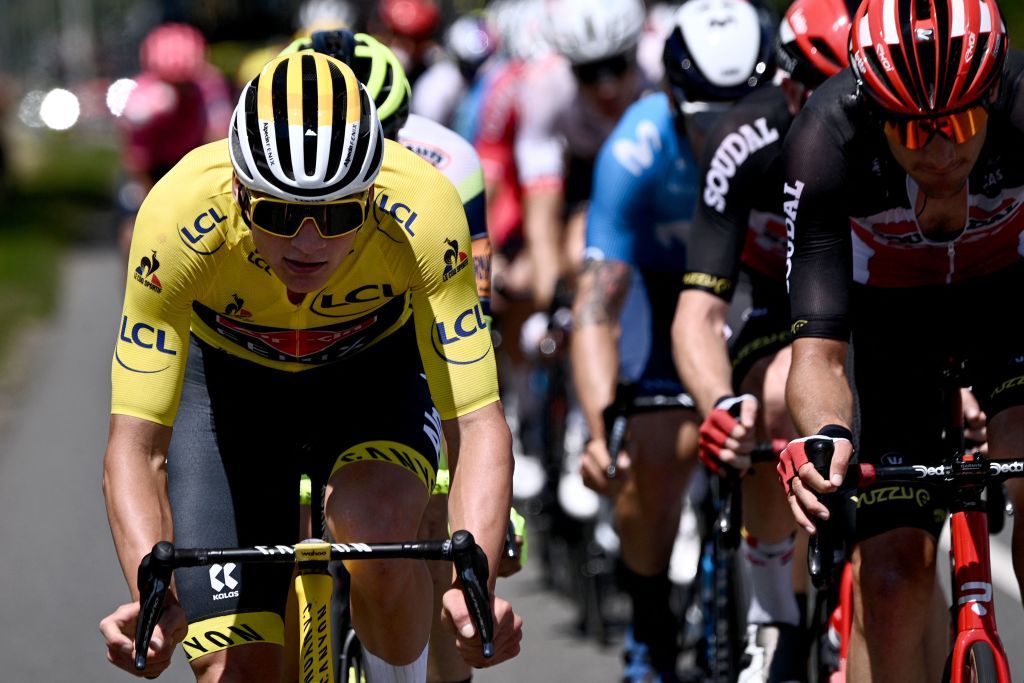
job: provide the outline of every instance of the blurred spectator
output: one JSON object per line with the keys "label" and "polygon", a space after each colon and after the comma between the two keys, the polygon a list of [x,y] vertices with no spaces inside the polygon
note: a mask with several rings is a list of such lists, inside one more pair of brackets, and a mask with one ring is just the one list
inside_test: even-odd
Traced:
{"label": "blurred spectator", "polygon": [[125,214],[118,240],[125,254],[130,245],[134,216],[142,200],[151,187],[188,152],[202,144],[225,137],[233,106],[231,90],[224,76],[206,60],[206,41],[198,30],[186,24],[166,22],[149,33],[140,46],[141,73],[134,78],[136,85],[127,99],[120,121],[123,139],[123,163],[128,176],[119,191],[119,203]]}

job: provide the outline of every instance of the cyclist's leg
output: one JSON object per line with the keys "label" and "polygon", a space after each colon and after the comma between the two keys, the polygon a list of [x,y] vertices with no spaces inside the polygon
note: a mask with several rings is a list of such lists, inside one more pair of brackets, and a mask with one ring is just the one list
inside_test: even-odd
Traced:
{"label": "cyclist's leg", "polygon": [[[366,651],[394,665],[403,666],[415,662],[425,653],[431,625],[432,587],[430,576],[423,560],[357,560],[345,563],[351,577],[351,611],[353,624]],[[332,536],[341,542],[354,542],[363,539],[379,542],[394,542],[415,539],[429,496],[422,480],[403,466],[372,461],[349,463],[332,476],[328,485],[326,512]],[[372,447],[360,444],[347,452]]]}
{"label": "cyclist's leg", "polygon": [[[883,533],[861,542],[855,547],[852,560],[854,572],[854,617],[849,656],[849,681],[919,681],[940,680],[944,657],[930,658],[936,651],[948,651],[948,646],[933,642],[937,634],[934,628],[936,622],[945,626],[948,621],[944,610],[922,609],[925,605],[934,605],[936,586],[936,538],[923,530],[903,527]],[[880,488],[876,493],[890,495]]]}
{"label": "cyclist's leg", "polygon": [[[935,622],[948,623],[948,614],[920,608],[934,603],[937,539],[946,517],[946,499],[930,486],[894,483],[877,485],[856,494],[856,520],[853,558],[854,616],[848,669],[852,680],[938,680],[944,659],[929,659],[927,654],[943,649],[946,639],[934,626]],[[942,373],[955,342],[935,327],[948,316],[949,303],[928,292],[887,290],[883,293],[860,291],[860,319],[855,319],[853,341],[855,378],[862,422],[857,457],[866,464],[937,464],[943,456],[941,440],[946,419]]]}
{"label": "cyclist's leg", "polygon": [[674,410],[635,416],[631,421],[628,450],[631,460],[631,476],[616,500],[615,510],[622,550],[624,587],[632,599],[632,628],[635,641],[647,646],[653,668],[657,671],[674,673],[678,632],[677,617],[671,611],[669,595],[671,587],[668,577],[668,566],[682,508],[683,494],[696,462],[699,420],[693,411]]}
{"label": "cyclist's leg", "polygon": [[[745,653],[748,658],[740,681],[777,681],[800,680],[806,673],[807,645],[802,627],[802,611],[794,583],[794,563],[798,539],[806,542],[806,534],[799,537],[783,491],[779,485],[773,461],[754,465],[753,471],[742,479],[743,524],[742,563],[749,600],[746,611],[747,639]],[[787,346],[756,361],[740,384],[739,393],[753,393],[760,401],[758,436],[761,443],[777,439],[788,441],[797,436],[786,409],[784,395],[790,360],[790,348]],[[798,576],[805,576],[804,564]]]}
{"label": "cyclist's leg", "polygon": [[[267,538],[291,539],[295,533],[297,473],[275,429],[256,430],[253,425],[276,425],[289,420],[274,407],[250,400],[269,384],[272,372],[240,361],[192,341],[173,438],[168,451],[168,485],[175,525],[175,543],[181,547],[231,547],[265,542]],[[223,565],[175,571],[176,593],[190,620],[189,634],[181,644],[198,680],[280,681],[282,667],[283,613],[291,567]]]}
{"label": "cyclist's leg", "polygon": [[[431,683],[454,683],[472,679],[472,669],[457,651],[454,638],[441,623],[442,603],[443,594],[451,585],[452,572],[450,563],[440,561],[427,563],[433,588],[432,620],[431,624],[427,680]],[[435,539],[449,536],[447,509],[448,500],[447,491],[439,493],[436,486],[419,529],[419,539]]]}
{"label": "cyclist's leg", "polygon": [[[331,468],[324,511],[332,537],[340,542],[382,542],[415,540],[436,477],[440,447],[440,419],[433,405],[411,329],[408,325],[368,352],[376,354],[360,361],[366,372],[354,368],[346,383],[359,389],[358,399],[345,406],[343,442],[333,441],[336,456],[324,464]],[[360,560],[345,563],[351,577],[351,611],[353,624],[363,646],[367,666],[376,666],[376,657],[396,666],[422,663],[425,677],[426,647],[431,624],[432,586],[426,563],[414,560]],[[340,413],[333,411],[335,421]]]}

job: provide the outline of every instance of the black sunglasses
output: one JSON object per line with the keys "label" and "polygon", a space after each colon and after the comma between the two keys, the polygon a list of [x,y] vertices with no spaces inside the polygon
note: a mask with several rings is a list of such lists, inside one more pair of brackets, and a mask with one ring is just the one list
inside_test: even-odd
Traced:
{"label": "black sunglasses", "polygon": [[578,82],[589,85],[597,83],[603,80],[609,80],[621,78],[631,67],[633,62],[629,55],[624,53],[595,61],[572,65],[572,70]]}
{"label": "black sunglasses", "polygon": [[259,195],[253,195],[249,189],[243,187],[240,193],[241,207],[250,225],[274,236],[291,238],[297,235],[303,222],[308,219],[312,219],[320,235],[326,239],[344,236],[358,229],[367,219],[370,190],[332,202],[316,203],[296,203]]}

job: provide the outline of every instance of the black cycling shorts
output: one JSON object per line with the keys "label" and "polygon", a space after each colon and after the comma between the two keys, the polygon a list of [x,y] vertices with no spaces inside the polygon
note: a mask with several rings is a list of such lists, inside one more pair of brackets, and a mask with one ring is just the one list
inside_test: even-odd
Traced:
{"label": "black cycling shorts", "polygon": [[[300,473],[309,473],[315,481],[325,481],[332,471],[352,461],[376,460],[389,467],[401,466],[418,475],[429,492],[436,476],[440,439],[440,420],[432,402],[410,323],[353,359],[294,373],[270,369],[238,358],[192,338],[179,408],[168,453],[168,483],[177,547],[229,547],[297,543]],[[175,571],[178,596],[191,625],[183,647],[189,659],[235,645],[260,641],[283,643],[283,618],[292,565],[237,566],[228,563]]]}
{"label": "black cycling shorts", "polygon": [[[990,420],[1005,408],[1024,404],[1024,330],[1017,320],[1014,302],[1024,287],[1024,268],[1017,266],[984,278],[949,286],[896,289],[857,287],[852,291],[854,376],[859,399],[861,431],[858,447],[859,461],[880,465],[905,464],[939,464],[949,455],[942,452],[941,435],[946,422],[942,396],[942,373],[951,356],[966,361],[966,379]],[[947,514],[948,502],[930,486],[881,484],[857,495],[857,535],[860,540],[904,525],[919,528],[937,536]]]}
{"label": "black cycling shorts", "polygon": [[733,371],[733,387],[737,394],[744,380],[756,363],[763,358],[771,357],[791,343],[789,301],[784,282],[778,281],[748,270],[751,287],[751,306],[743,315],[743,326],[731,342],[729,348]]}

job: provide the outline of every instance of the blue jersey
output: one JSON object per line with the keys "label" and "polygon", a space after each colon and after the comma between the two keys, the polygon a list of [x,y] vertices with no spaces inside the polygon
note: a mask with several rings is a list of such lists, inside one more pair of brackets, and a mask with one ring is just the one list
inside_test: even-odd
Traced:
{"label": "blue jersey", "polygon": [[673,113],[667,95],[662,93],[647,95],[629,108],[601,149],[596,162],[586,230],[587,260],[620,260],[633,267],[633,278],[621,321],[623,332],[620,345],[620,373],[625,379],[639,382],[644,393],[676,393],[682,391],[671,355],[671,324],[686,267],[686,243],[699,189],[699,169],[689,145],[676,131]]}
{"label": "blue jersey", "polygon": [[587,222],[587,248],[589,258],[620,260],[641,269],[652,269],[684,273],[686,265],[686,242],[697,199],[700,171],[686,140],[680,140],[675,128],[668,96],[658,92],[644,97],[628,109],[600,150],[595,167],[592,195]]}

